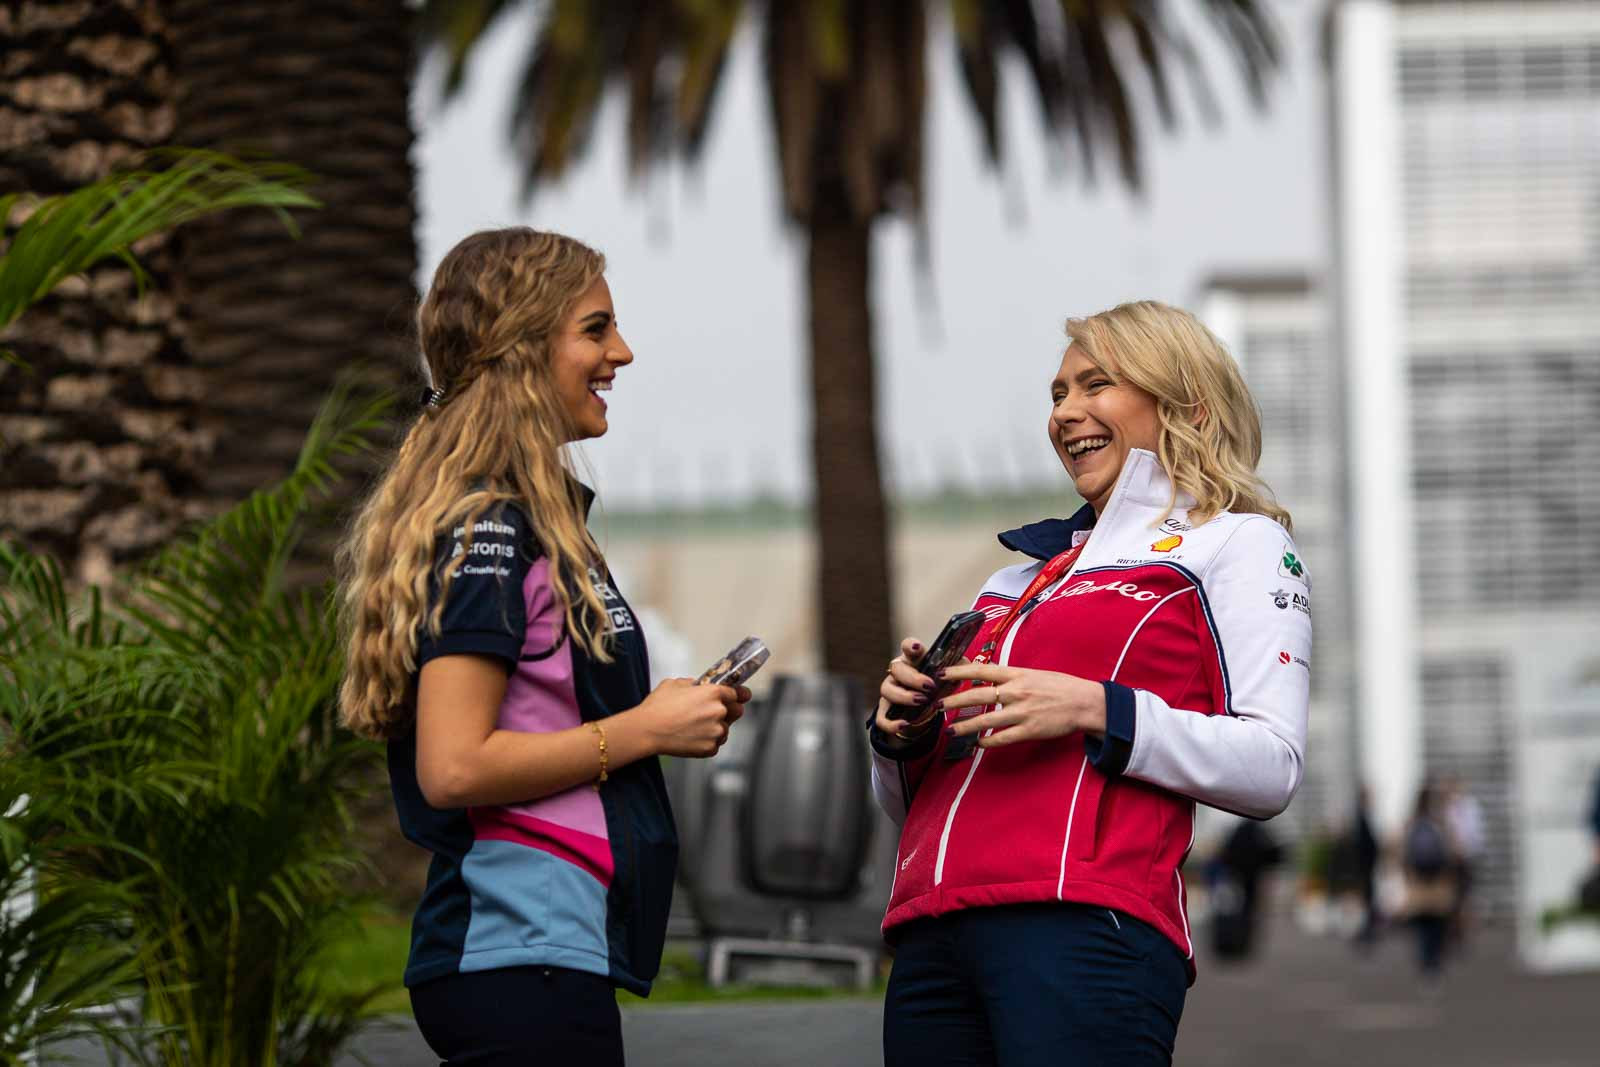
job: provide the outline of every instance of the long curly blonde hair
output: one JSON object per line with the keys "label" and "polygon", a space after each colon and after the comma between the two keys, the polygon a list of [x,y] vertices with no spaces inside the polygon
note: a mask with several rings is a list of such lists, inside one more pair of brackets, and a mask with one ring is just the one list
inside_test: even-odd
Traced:
{"label": "long curly blonde hair", "polygon": [[1291,517],[1256,473],[1262,449],[1260,414],[1237,364],[1223,345],[1192,313],[1155,301],[1135,301],[1083,318],[1068,319],[1065,329],[1071,341],[1115,380],[1135,385],[1155,397],[1159,421],[1158,458],[1174,487],[1167,513],[1176,505],[1179,490],[1192,495],[1197,503],[1189,514],[1197,525],[1224,511],[1263,514],[1292,530]]}
{"label": "long curly blonde hair", "polygon": [[[340,553],[341,615],[348,655],[340,695],[341,720],[366,738],[388,739],[410,730],[415,711],[409,690],[416,663],[419,628],[425,621],[436,634],[453,569],[433,575],[436,539],[441,532],[462,525],[469,550],[475,521],[488,509],[506,501],[526,510],[554,575],[552,584],[564,608],[568,633],[598,659],[609,659],[610,619],[587,573],[600,557],[586,526],[584,504],[563,447],[576,434],[551,379],[552,336],[590,285],[604,273],[605,260],[598,252],[568,237],[524,227],[474,233],[457,244],[441,261],[417,316],[420,347],[428,384],[444,392],[442,405],[427,408],[408,429],[392,461],[361,508]],[[425,620],[432,577],[439,581],[440,594]]]}

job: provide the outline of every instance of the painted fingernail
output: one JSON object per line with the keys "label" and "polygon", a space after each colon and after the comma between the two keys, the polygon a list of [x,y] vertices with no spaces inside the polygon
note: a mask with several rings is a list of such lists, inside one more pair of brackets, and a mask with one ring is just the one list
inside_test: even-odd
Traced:
{"label": "painted fingernail", "polygon": [[928,703],[929,698],[927,695],[920,694],[913,696],[913,704],[920,706]]}
{"label": "painted fingernail", "polygon": [[944,727],[944,732],[947,737],[952,737],[956,736],[956,732],[955,727],[952,725]]}
{"label": "painted fingernail", "polygon": [[923,691],[930,694],[936,691],[937,686],[934,682],[923,683],[922,687]]}
{"label": "painted fingernail", "polygon": [[938,701],[940,702],[935,703],[932,710],[939,712],[943,712],[945,708],[943,701]]}
{"label": "painted fingernail", "polygon": [[912,641],[909,647],[914,651],[921,651],[923,647],[920,642]]}
{"label": "painted fingernail", "polygon": [[933,677],[940,680],[944,679],[946,672],[943,668],[933,671]]}

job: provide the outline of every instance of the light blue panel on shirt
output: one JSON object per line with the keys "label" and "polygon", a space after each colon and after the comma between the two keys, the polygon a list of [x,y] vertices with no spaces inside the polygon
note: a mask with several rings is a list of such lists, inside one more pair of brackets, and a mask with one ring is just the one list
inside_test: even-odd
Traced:
{"label": "light blue panel on shirt", "polygon": [[540,850],[505,841],[479,840],[472,845],[460,868],[471,897],[471,914],[460,966],[462,972],[531,964],[550,964],[600,974],[609,973],[609,956],[606,932],[606,889],[592,875],[568,862]]}

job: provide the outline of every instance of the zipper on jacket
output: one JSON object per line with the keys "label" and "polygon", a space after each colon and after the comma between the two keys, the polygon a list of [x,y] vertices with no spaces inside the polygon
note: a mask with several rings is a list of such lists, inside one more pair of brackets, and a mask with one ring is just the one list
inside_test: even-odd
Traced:
{"label": "zipper on jacket", "polygon": [[[1060,578],[1038,594],[1031,605],[1025,606],[1003,642],[997,661],[997,665],[1009,665],[1009,656],[1016,637],[1029,616],[1043,604],[1072,577],[1082,559],[1081,555]],[[986,750],[977,747],[967,775],[950,808],[941,834],[932,884],[936,886],[941,884],[948,843],[957,811]]]}

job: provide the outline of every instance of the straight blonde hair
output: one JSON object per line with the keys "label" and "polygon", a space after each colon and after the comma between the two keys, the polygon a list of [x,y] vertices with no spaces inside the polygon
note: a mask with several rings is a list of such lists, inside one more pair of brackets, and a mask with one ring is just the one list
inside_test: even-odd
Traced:
{"label": "straight blonde hair", "polygon": [[1159,421],[1158,458],[1174,487],[1167,514],[1175,507],[1179,490],[1195,497],[1192,519],[1198,525],[1224,511],[1267,515],[1292,531],[1292,519],[1256,473],[1262,448],[1259,410],[1236,363],[1221,342],[1191,313],[1156,301],[1136,301],[1065,323],[1069,340],[1117,382],[1132,384],[1155,397]]}
{"label": "straight blonde hair", "polygon": [[[562,447],[573,437],[571,422],[550,378],[552,336],[606,265],[601,254],[568,237],[519,227],[474,233],[444,256],[418,314],[419,342],[429,385],[444,392],[442,404],[427,408],[408,429],[392,461],[361,508],[340,554],[341,620],[347,645],[346,669],[340,692],[341,719],[348,728],[371,739],[389,739],[412,727],[411,677],[415,671],[419,629],[425,622],[436,635],[454,570],[446,562],[434,573],[436,538],[459,524],[469,550],[475,522],[489,509],[506,502],[525,509],[552,570],[552,585],[565,613],[568,634],[598,659],[609,660],[610,617],[587,575],[600,556],[587,530],[583,499]],[[440,594],[425,619],[431,577],[439,581]]]}

